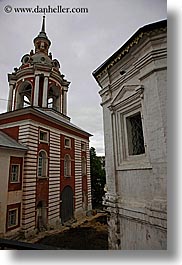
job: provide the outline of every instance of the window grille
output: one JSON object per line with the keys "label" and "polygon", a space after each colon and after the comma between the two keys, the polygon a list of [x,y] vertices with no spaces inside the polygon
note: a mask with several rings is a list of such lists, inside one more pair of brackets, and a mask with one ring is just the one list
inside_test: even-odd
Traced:
{"label": "window grille", "polygon": [[144,141],[142,125],[141,115],[142,114],[138,113],[134,115],[126,118],[127,129],[128,147],[129,155],[137,155],[145,153]]}

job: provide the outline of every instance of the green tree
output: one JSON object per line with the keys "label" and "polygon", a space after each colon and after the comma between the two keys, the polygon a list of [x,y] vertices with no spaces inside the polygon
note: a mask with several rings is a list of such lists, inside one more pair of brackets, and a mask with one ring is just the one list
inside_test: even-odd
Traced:
{"label": "green tree", "polygon": [[91,147],[90,150],[90,154],[91,172],[91,181],[92,199],[92,204],[93,208],[101,208],[102,206],[102,198],[105,192],[104,193],[104,188],[106,181],[105,173],[105,169],[103,168],[103,164],[101,158],[96,155],[96,151],[94,147]]}

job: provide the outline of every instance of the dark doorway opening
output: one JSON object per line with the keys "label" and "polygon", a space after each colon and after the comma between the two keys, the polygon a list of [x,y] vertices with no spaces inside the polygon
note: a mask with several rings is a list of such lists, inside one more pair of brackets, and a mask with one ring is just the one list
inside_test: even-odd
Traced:
{"label": "dark doorway opening", "polygon": [[63,223],[73,218],[73,191],[71,187],[70,186],[66,186],[63,190],[61,194],[61,212],[60,210],[61,216],[61,222]]}

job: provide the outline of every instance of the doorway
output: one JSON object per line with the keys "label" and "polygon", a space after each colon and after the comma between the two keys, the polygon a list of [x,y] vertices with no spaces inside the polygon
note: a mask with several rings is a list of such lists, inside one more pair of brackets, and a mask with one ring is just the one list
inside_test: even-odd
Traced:
{"label": "doorway", "polygon": [[73,191],[71,187],[70,186],[66,186],[63,190],[61,194],[61,212],[60,210],[61,218],[61,222],[63,223],[71,219],[72,217],[73,219]]}

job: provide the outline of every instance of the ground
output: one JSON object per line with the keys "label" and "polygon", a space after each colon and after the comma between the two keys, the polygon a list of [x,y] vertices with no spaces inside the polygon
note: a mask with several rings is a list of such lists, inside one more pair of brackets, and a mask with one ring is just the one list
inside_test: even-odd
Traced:
{"label": "ground", "polygon": [[35,243],[39,244],[42,244],[52,246],[59,249],[80,250],[104,250],[108,249],[108,235],[107,216],[104,214],[97,214],[96,216],[85,221],[78,225],[74,225],[68,229],[51,235],[46,236]]}

